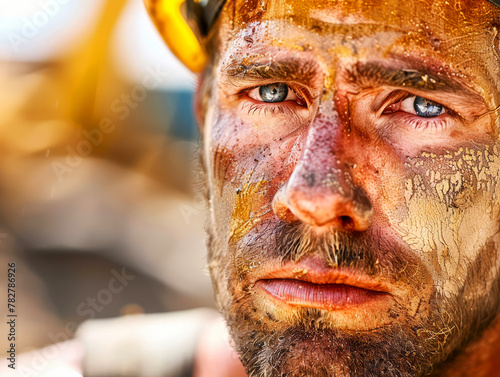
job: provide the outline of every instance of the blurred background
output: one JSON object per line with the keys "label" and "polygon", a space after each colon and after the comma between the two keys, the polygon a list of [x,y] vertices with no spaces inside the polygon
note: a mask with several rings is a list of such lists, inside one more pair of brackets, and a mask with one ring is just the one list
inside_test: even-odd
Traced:
{"label": "blurred background", "polygon": [[[7,303],[7,262],[17,263],[17,276],[18,352],[24,352],[73,337],[77,324],[90,318],[107,318],[133,314],[166,312],[213,305],[211,288],[205,266],[203,229],[205,220],[204,206],[192,184],[200,179],[196,172],[198,134],[192,110],[194,78],[169,52],[149,20],[141,0],[0,0],[0,251],[0,305]],[[0,342],[3,358],[7,349],[7,338],[2,336]]]}

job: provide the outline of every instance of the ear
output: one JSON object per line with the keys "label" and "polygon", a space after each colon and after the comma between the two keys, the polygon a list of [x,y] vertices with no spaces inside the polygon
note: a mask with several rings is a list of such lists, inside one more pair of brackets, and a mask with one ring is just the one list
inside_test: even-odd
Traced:
{"label": "ear", "polygon": [[213,76],[213,72],[211,67],[206,67],[204,71],[200,74],[198,76],[197,84],[194,95],[194,102],[193,107],[194,111],[194,115],[197,122],[200,134],[203,135],[205,119],[208,110],[209,100],[212,96],[214,81]]}

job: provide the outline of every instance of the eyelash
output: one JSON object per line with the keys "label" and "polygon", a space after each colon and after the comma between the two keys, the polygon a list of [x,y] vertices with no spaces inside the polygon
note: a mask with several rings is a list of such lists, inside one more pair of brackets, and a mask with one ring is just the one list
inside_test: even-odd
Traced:
{"label": "eyelash", "polygon": [[261,116],[259,115],[268,116],[269,113],[276,114],[280,114],[287,117],[291,122],[301,122],[302,118],[297,113],[290,105],[272,105],[264,103],[260,104],[254,103],[249,101],[241,106],[241,110],[246,110],[247,114],[253,116]]}
{"label": "eyelash", "polygon": [[452,126],[452,122],[450,117],[438,118],[429,118],[429,119],[418,117],[412,114],[407,113],[400,115],[410,119],[404,120],[405,124],[409,126],[409,128],[419,132],[434,133],[438,133],[444,131],[448,129]]}
{"label": "eyelash", "polygon": [[256,104],[248,102],[247,106],[243,105],[241,109],[246,109],[244,108],[248,107],[248,111],[247,114],[251,115],[255,115],[257,111],[257,115],[261,115],[263,111],[266,117],[268,112],[274,114],[277,112],[284,114],[286,110],[286,109],[291,110],[288,108],[283,108],[285,107],[279,105],[261,104]]}

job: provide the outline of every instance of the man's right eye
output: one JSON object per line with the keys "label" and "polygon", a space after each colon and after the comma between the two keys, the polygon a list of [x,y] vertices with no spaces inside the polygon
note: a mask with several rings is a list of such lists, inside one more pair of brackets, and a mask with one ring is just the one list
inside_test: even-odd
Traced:
{"label": "man's right eye", "polygon": [[247,122],[252,128],[257,133],[263,137],[283,138],[307,124],[311,121],[312,109],[306,98],[311,98],[308,88],[300,86],[300,84],[289,84],[281,82],[276,82],[263,85],[255,86],[243,89],[229,97],[234,99],[235,108],[241,118]]}
{"label": "man's right eye", "polygon": [[294,101],[298,102],[299,98],[293,90],[289,88],[288,84],[280,83],[274,83],[255,88],[248,92],[248,96],[253,99],[259,102],[272,103],[278,103],[288,101]]}

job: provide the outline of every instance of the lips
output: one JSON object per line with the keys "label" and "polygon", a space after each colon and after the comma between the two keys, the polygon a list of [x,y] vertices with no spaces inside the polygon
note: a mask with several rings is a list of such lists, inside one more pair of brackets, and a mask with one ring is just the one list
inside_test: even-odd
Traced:
{"label": "lips", "polygon": [[341,284],[317,284],[291,279],[274,279],[270,280],[260,280],[256,285],[266,291],[266,292],[290,305],[319,308],[324,309],[333,310],[360,305],[379,298],[386,295],[386,293],[368,290],[352,286]]}
{"label": "lips", "polygon": [[342,268],[327,268],[317,261],[310,260],[296,264],[291,264],[272,271],[264,275],[255,282],[255,289],[271,296],[276,301],[293,306],[316,308],[334,311],[359,307],[391,297],[390,287],[383,283],[374,279],[359,271]]}

